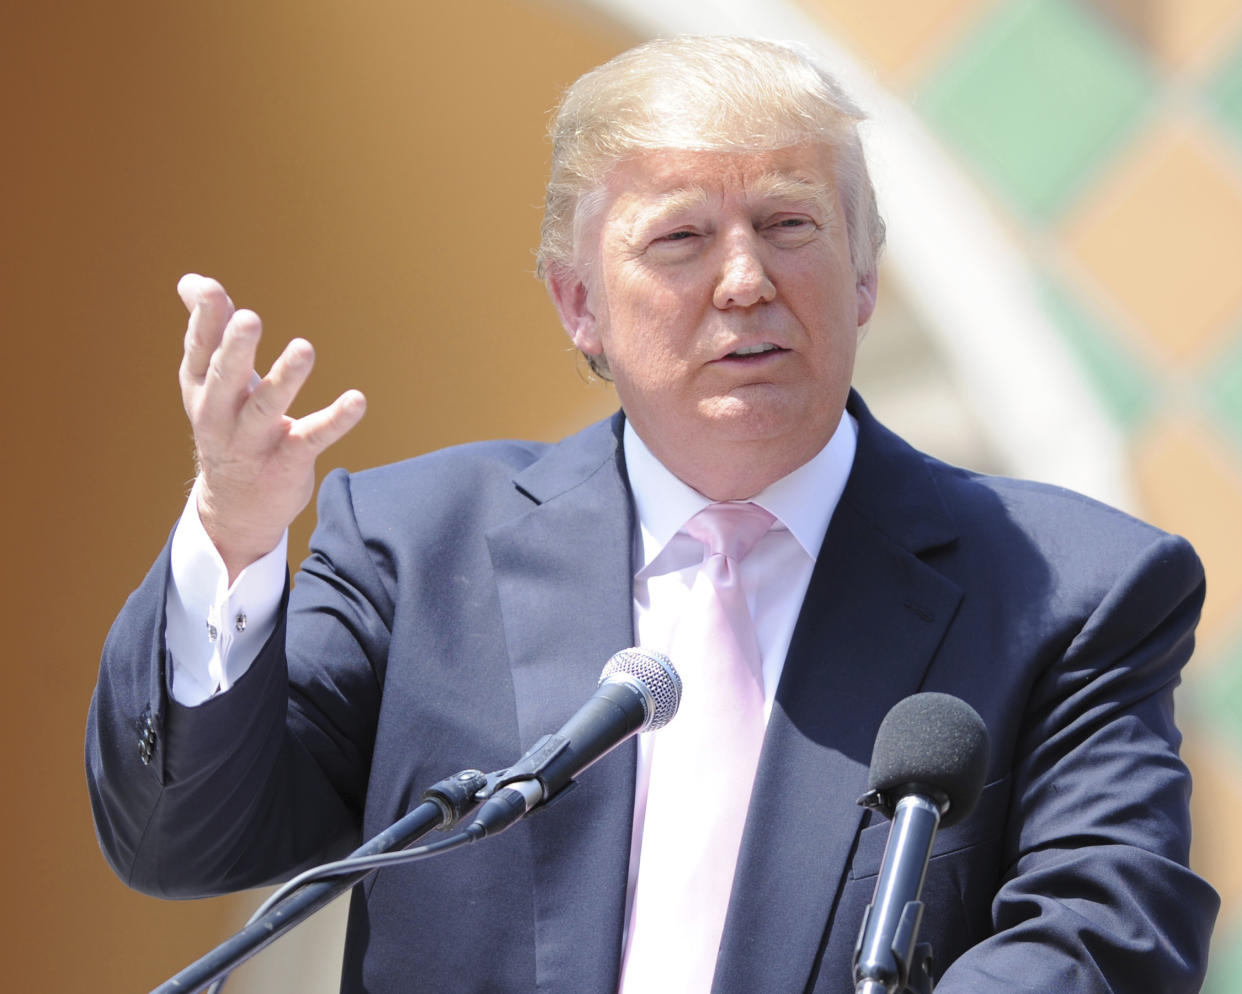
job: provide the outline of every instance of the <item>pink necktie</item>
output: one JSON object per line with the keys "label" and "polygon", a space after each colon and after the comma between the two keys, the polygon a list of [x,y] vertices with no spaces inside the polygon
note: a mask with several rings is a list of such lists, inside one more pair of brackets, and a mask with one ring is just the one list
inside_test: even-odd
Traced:
{"label": "pink necktie", "polygon": [[753,622],[740,581],[739,562],[774,522],[773,515],[751,503],[713,504],[694,516],[682,529],[705,544],[707,554],[693,584],[687,608],[673,632],[668,654],[683,676],[684,690],[677,718],[652,739],[651,770],[638,871],[622,973],[620,994],[708,994],[711,987],[752,783],[764,733],[764,694],[760,653]]}

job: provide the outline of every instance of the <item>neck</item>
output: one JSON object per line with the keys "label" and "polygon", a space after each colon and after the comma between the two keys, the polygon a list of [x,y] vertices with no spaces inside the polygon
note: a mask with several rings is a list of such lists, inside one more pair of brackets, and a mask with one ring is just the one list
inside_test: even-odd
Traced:
{"label": "neck", "polygon": [[783,451],[763,440],[733,442],[705,449],[701,448],[685,451],[676,446],[647,443],[653,455],[671,472],[683,482],[714,502],[749,500],[777,481],[788,475],[815,457],[828,442],[830,437],[809,439],[807,445]]}

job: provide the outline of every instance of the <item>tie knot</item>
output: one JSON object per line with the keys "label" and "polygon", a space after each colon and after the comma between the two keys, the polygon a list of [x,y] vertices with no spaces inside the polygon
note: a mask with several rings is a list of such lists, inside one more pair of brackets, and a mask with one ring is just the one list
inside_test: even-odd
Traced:
{"label": "tie knot", "polygon": [[686,523],[685,529],[687,533],[704,543],[712,554],[721,554],[735,561],[739,561],[746,556],[754,545],[771,527],[775,521],[774,516],[758,505],[748,502],[727,502],[711,504],[695,515]]}

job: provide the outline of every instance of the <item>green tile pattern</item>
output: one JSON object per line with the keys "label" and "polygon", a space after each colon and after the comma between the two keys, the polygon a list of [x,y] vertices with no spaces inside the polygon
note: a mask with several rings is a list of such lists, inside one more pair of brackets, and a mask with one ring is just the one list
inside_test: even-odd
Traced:
{"label": "green tile pattern", "polygon": [[1025,0],[1002,4],[929,81],[916,98],[916,105],[935,130],[972,165],[989,185],[1016,204],[1031,219],[1048,219],[1056,214],[1135,127],[1153,91],[1147,65],[1129,45],[1089,11],[1068,0]]}
{"label": "green tile pattern", "polygon": [[1242,141],[1242,48],[1235,51],[1231,58],[1227,59],[1217,72],[1210,88],[1209,99],[1220,119],[1227,127],[1236,140]]}
{"label": "green tile pattern", "polygon": [[1233,339],[1232,345],[1204,376],[1203,386],[1210,411],[1226,428],[1242,456],[1242,328]]}
{"label": "green tile pattern", "polygon": [[1046,278],[1041,288],[1041,296],[1045,311],[1075,355],[1089,381],[1117,424],[1126,431],[1132,431],[1148,415],[1159,392],[1158,382],[1115,332],[1106,331],[1103,322],[1094,318],[1078,300]]}
{"label": "green tile pattern", "polygon": [[1239,994],[1240,977],[1242,979],[1242,927],[1223,928],[1219,926],[1213,938],[1211,958],[1207,976],[1200,994]]}
{"label": "green tile pattern", "polygon": [[1242,640],[1237,640],[1234,645],[1221,656],[1212,660],[1201,660],[1206,665],[1199,667],[1194,683],[1189,683],[1183,692],[1192,703],[1195,715],[1206,722],[1226,740],[1230,742],[1242,753]]}

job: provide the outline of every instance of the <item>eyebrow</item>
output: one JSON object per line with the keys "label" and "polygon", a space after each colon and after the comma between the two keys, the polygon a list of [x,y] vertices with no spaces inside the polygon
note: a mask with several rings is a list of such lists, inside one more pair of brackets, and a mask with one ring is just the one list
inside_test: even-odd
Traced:
{"label": "eyebrow", "polygon": [[705,189],[700,187],[684,187],[671,190],[661,195],[652,203],[640,211],[635,226],[640,228],[662,223],[665,219],[687,211],[706,206],[710,197]]}
{"label": "eyebrow", "polygon": [[835,198],[833,189],[825,184],[801,177],[779,173],[767,173],[760,177],[753,186],[758,200],[776,200],[797,204],[805,204],[815,207],[827,217],[835,213]]}
{"label": "eyebrow", "polygon": [[[800,177],[779,173],[765,173],[752,184],[752,199],[759,202],[775,200],[795,205],[807,205],[817,210],[827,219],[835,213],[834,191],[824,184]],[[642,211],[636,223],[640,227],[661,223],[666,218],[706,205],[711,198],[707,189],[695,186],[675,188],[659,196],[649,208]]]}

